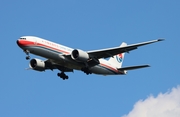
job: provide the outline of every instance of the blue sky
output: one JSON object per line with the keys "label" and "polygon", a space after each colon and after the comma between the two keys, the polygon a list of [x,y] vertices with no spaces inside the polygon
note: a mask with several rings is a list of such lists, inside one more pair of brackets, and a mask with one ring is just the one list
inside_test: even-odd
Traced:
{"label": "blue sky", "polygon": [[[141,0],[135,1],[131,0],[127,1],[117,0],[112,1],[104,0],[68,0],[64,1],[56,0],[51,1],[35,0],[28,1],[22,0],[0,0],[0,14],[1,18],[0,22],[1,56],[0,99],[0,117],[37,117],[42,116],[47,117],[51,116],[58,117],[70,117],[74,116],[83,117],[121,117],[125,115],[128,117],[139,117],[142,112],[136,111],[139,106],[144,109],[143,112],[156,113],[161,117],[168,109],[165,108],[160,115],[157,111],[156,107],[162,106],[167,107],[173,107],[168,110],[180,109],[180,105],[171,106],[173,102],[180,104],[180,83],[179,62],[180,58],[179,53],[180,48],[179,44],[180,30],[180,1],[176,0],[172,1],[166,0],[155,0],[147,1]],[[24,69],[28,67],[29,61],[25,61],[25,55],[22,51],[16,44],[16,41],[19,37],[27,35],[37,36],[74,48],[79,48],[83,50],[91,50],[104,48],[118,46],[123,42],[130,44],[161,38],[165,38],[165,41],[142,47],[125,55],[123,66],[137,65],[142,64],[150,64],[151,68],[142,69],[128,72],[127,76],[111,76],[87,75],[79,71],[72,73],[68,73],[70,79],[65,81],[57,77],[57,71],[38,72]],[[174,112],[170,111],[171,115],[175,113],[173,116],[178,115],[180,111]],[[30,58],[41,58],[33,55],[32,54]],[[145,103],[154,104],[154,106],[147,106]],[[160,103],[152,103],[155,100]],[[152,109],[152,112],[147,111]],[[163,102],[166,98],[167,100]]]}

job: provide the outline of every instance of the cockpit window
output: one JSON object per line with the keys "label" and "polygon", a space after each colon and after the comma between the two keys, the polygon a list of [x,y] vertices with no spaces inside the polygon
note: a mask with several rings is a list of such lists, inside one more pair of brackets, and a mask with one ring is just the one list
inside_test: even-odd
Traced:
{"label": "cockpit window", "polygon": [[25,38],[21,38],[19,39],[26,40],[26,38]]}

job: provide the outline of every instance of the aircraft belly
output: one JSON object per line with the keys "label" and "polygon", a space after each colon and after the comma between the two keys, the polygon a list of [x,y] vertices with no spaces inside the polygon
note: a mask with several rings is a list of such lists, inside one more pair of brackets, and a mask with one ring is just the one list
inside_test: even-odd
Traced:
{"label": "aircraft belly", "polygon": [[90,69],[92,73],[96,74],[107,75],[114,74],[112,72],[98,65],[95,66]]}

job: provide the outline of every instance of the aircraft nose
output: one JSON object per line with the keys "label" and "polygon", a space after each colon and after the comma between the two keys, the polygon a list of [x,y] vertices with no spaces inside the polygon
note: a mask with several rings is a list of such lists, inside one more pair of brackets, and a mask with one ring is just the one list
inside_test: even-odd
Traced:
{"label": "aircraft nose", "polygon": [[18,39],[16,42],[18,46],[23,46],[24,44],[24,42],[23,41]]}
{"label": "aircraft nose", "polygon": [[18,39],[16,42],[19,47],[20,45],[20,41]]}

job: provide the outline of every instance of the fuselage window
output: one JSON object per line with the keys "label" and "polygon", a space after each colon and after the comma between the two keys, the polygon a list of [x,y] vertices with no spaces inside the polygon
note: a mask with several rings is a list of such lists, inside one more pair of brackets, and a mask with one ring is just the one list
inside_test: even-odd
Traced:
{"label": "fuselage window", "polygon": [[25,38],[21,38],[19,39],[26,40],[26,38]]}

